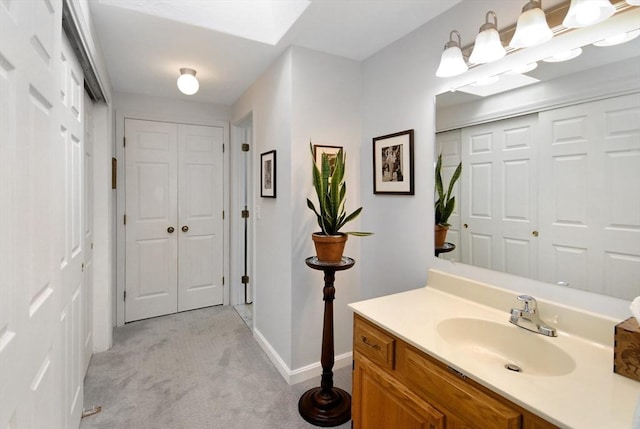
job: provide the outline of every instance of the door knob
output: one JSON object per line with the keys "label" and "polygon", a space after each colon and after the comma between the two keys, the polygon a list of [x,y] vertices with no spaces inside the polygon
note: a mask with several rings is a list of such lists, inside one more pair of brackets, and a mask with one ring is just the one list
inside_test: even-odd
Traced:
{"label": "door knob", "polygon": [[173,229],[175,228],[171,226],[167,228],[167,232],[169,233],[173,233],[175,229]]}
{"label": "door knob", "polygon": [[186,224],[185,226],[184,226],[181,228],[183,232],[188,232],[189,228]]}
{"label": "door knob", "polygon": [[468,224],[464,223],[466,224],[463,225],[466,230],[468,228]]}
{"label": "door knob", "polygon": [[532,236],[537,237],[539,236],[539,232],[534,230],[532,233]]}

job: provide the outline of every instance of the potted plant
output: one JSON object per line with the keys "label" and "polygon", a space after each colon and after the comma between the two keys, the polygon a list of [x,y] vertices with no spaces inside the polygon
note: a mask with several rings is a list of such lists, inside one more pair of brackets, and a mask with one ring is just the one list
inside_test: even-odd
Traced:
{"label": "potted plant", "polygon": [[322,154],[320,167],[316,164],[312,144],[310,143],[312,162],[313,184],[318,200],[318,208],[307,198],[307,206],[315,213],[320,231],[312,234],[318,260],[322,262],[337,263],[341,261],[344,248],[348,235],[361,236],[372,235],[368,232],[340,232],[341,228],[347,223],[356,218],[362,211],[362,206],[347,215],[345,210],[346,190],[346,185],[344,181],[345,167],[345,154],[341,148],[331,160],[326,153]]}
{"label": "potted plant", "polygon": [[435,247],[439,248],[443,247],[446,239],[446,235],[450,225],[447,221],[455,209],[455,196],[452,195],[454,186],[461,174],[462,170],[462,163],[459,163],[451,178],[447,191],[445,194],[441,171],[442,167],[442,154],[439,153],[435,170],[435,186],[437,194],[437,199],[435,203],[435,228],[434,232],[435,238]]}

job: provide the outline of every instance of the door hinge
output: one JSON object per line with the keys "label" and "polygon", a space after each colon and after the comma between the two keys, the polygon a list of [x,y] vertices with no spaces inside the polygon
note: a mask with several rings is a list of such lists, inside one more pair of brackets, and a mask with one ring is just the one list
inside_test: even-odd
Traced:
{"label": "door hinge", "polygon": [[222,284],[224,287],[225,283],[225,278],[223,275],[222,280]]}
{"label": "door hinge", "polygon": [[84,261],[81,265],[81,272],[84,272],[85,266]]}
{"label": "door hinge", "polygon": [[222,147],[222,151],[224,154],[225,150],[225,144],[223,144]]}
{"label": "door hinge", "polygon": [[250,214],[249,210],[246,209],[241,211],[241,217],[244,218],[249,218]]}
{"label": "door hinge", "polygon": [[123,294],[123,300],[126,301],[127,294],[126,289]]}
{"label": "door hinge", "polygon": [[123,222],[125,226],[126,224],[126,219],[127,221],[126,214],[124,214],[123,218]]}
{"label": "door hinge", "polygon": [[250,145],[247,143],[243,143],[241,147],[243,152],[249,152],[250,148]]}
{"label": "door hinge", "polygon": [[223,209],[222,214],[222,218],[224,221],[225,217],[225,212]]}
{"label": "door hinge", "polygon": [[250,280],[249,276],[247,275],[243,275],[241,278],[241,283],[246,284],[248,284]]}
{"label": "door hinge", "polygon": [[123,137],[123,147],[126,147],[126,137]]}

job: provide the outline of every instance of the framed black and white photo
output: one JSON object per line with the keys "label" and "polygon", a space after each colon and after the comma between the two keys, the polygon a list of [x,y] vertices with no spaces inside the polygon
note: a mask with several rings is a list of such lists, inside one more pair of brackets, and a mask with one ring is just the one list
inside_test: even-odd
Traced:
{"label": "framed black and white photo", "polygon": [[270,198],[276,198],[276,151],[272,150],[261,154],[261,165],[260,169],[261,181],[261,197]]}
{"label": "framed black and white photo", "polygon": [[337,146],[332,146],[314,145],[314,156],[315,162],[319,169],[321,169],[322,159],[323,153],[328,155],[329,162],[331,166],[331,174],[335,165],[335,160],[339,151],[343,147]]}
{"label": "framed black and white photo", "polygon": [[414,195],[414,170],[413,152],[414,130],[412,129],[396,133],[373,138],[373,166],[374,194],[383,194]]}

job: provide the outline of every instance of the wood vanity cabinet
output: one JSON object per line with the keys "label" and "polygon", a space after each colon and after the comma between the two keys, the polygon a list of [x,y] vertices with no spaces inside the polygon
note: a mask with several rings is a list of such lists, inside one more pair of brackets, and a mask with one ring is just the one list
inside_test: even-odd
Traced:
{"label": "wood vanity cabinet", "polygon": [[352,402],[353,429],[547,429],[556,427],[489,390],[356,314],[354,318],[354,356]]}

